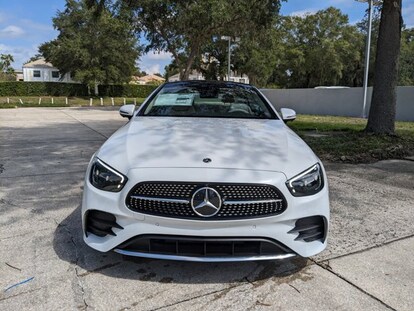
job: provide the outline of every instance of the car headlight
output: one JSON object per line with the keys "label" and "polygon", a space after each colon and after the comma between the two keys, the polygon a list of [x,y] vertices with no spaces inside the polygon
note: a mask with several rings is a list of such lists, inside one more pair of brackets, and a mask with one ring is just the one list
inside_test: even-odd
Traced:
{"label": "car headlight", "polygon": [[91,169],[90,176],[90,181],[92,185],[101,190],[113,192],[117,192],[121,191],[127,181],[127,177],[118,172],[114,169],[99,159],[95,158]]}
{"label": "car headlight", "polygon": [[324,184],[322,169],[319,163],[315,165],[296,176],[287,181],[286,184],[292,195],[296,197],[306,196],[315,194],[319,192],[323,188]]}

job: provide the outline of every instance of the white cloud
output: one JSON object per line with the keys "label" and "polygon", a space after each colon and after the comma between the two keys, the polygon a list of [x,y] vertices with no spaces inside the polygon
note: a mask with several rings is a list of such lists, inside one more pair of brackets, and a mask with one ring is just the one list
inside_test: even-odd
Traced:
{"label": "white cloud", "polygon": [[8,19],[6,15],[4,13],[0,12],[0,24],[6,22]]}
{"label": "white cloud", "polygon": [[38,52],[38,49],[36,45],[28,46],[11,46],[3,44],[0,44],[0,53],[3,54],[10,54],[14,57],[14,61],[11,66],[17,70],[21,70],[23,63],[27,61]]}
{"label": "white cloud", "polygon": [[172,57],[171,53],[162,51],[163,52],[154,51],[152,51],[142,56],[139,62],[139,65],[140,69],[150,74],[159,73],[163,73],[164,71],[164,67],[170,63],[171,63],[172,59]]}
{"label": "white cloud", "polygon": [[329,3],[327,4],[333,6],[342,5],[351,6],[355,0],[330,0],[326,2]]}
{"label": "white cloud", "polygon": [[152,64],[154,65],[146,66],[144,65],[141,69],[141,70],[146,72],[148,74],[152,74],[159,73],[161,72],[161,68],[160,64]]}
{"label": "white cloud", "polygon": [[35,22],[29,19],[20,19],[20,25],[21,25],[26,29],[34,30],[39,31],[43,31],[47,32],[54,31],[53,25],[51,24],[44,24]]}
{"label": "white cloud", "polygon": [[13,25],[10,25],[0,30],[0,37],[7,38],[13,38],[21,36],[26,32],[21,28],[17,26]]}
{"label": "white cloud", "polygon": [[310,8],[308,9],[300,10],[291,12],[289,15],[291,16],[304,17],[306,16],[315,14],[318,10],[319,9]]}
{"label": "white cloud", "polygon": [[168,52],[163,51],[157,52],[159,51],[152,51],[148,53],[145,56],[143,56],[149,60],[160,60],[164,61],[167,60],[171,60],[172,56],[172,54]]}

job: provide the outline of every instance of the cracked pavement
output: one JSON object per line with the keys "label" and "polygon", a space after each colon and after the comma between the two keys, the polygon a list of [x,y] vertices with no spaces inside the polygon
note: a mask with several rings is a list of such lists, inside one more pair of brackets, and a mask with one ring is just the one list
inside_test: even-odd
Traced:
{"label": "cracked pavement", "polygon": [[[100,253],[87,247],[81,238],[80,209],[84,172],[91,156],[112,133],[126,122],[113,108],[23,108],[25,109],[0,109],[0,310],[189,310],[333,310],[414,310],[414,257],[414,160],[391,160],[370,164],[356,165],[327,163],[326,167],[330,185],[332,218],[328,249],[311,259],[295,258],[283,261],[236,263],[193,263],[130,258],[114,253]],[[11,286],[32,278],[31,280],[6,290]]]}

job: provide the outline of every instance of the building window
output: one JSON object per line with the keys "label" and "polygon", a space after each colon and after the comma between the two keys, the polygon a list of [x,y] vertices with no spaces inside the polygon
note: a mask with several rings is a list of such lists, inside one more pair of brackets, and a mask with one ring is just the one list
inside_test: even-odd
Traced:
{"label": "building window", "polygon": [[52,78],[59,78],[60,74],[59,76],[59,71],[52,71]]}
{"label": "building window", "polygon": [[239,82],[242,83],[246,83],[246,80],[242,78],[243,79],[239,79]]}
{"label": "building window", "polygon": [[33,77],[40,78],[41,77],[41,73],[40,70],[34,70],[33,73]]}

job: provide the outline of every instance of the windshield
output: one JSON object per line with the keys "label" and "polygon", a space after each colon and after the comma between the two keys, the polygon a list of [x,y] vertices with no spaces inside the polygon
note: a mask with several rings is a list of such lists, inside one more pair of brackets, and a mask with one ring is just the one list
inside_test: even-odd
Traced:
{"label": "windshield", "polygon": [[166,84],[149,102],[139,115],[150,116],[198,117],[237,118],[276,119],[276,115],[253,87],[246,85],[224,82],[208,82],[198,81],[196,82],[183,82]]}

